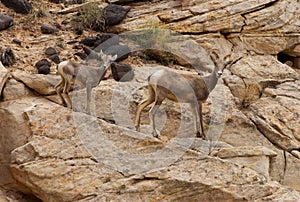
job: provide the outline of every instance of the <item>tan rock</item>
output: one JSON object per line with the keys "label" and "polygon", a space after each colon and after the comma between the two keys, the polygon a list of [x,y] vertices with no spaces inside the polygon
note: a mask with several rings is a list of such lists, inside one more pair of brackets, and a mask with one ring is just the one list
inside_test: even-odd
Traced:
{"label": "tan rock", "polygon": [[3,101],[13,100],[25,98],[23,97],[31,97],[35,96],[33,92],[29,89],[21,82],[19,82],[14,79],[9,79],[8,81],[7,79],[6,85],[3,91]]}
{"label": "tan rock", "polygon": [[250,33],[238,34],[233,34],[229,36],[228,37],[233,44],[243,50],[246,50],[253,51],[258,54],[268,54],[275,55],[284,50],[287,49],[297,43],[299,43],[299,34],[295,33],[284,33],[280,34],[276,33],[269,33],[263,34],[259,32],[255,33]]}
{"label": "tan rock", "polygon": [[292,81],[296,80],[300,77],[292,68],[277,61],[274,57],[270,56],[249,56],[243,58],[233,65],[228,69],[232,75],[227,78],[226,74],[224,78],[232,93],[235,97],[239,98],[240,102],[239,104],[246,106],[258,100],[259,99],[264,88],[288,81]]}
{"label": "tan rock", "polygon": [[[72,201],[76,200],[97,201],[104,199],[114,201],[128,199],[147,200],[151,199],[156,200],[168,199],[174,201],[181,199],[191,200],[201,198],[208,200],[221,200],[239,201],[245,199],[252,200],[266,196],[266,193],[279,193],[273,190],[282,190],[282,195],[272,194],[273,199],[280,200],[284,193],[289,194],[289,199],[297,201],[299,193],[284,188],[252,170],[238,165],[212,158],[206,158],[199,143],[193,144],[191,148],[199,151],[199,153],[189,151],[190,146],[196,140],[185,138],[172,142],[156,140],[149,134],[138,133],[118,125],[114,125],[85,114],[72,111],[59,105],[54,104],[44,99],[27,98],[19,101],[2,102],[1,107],[7,109],[7,105],[13,109],[17,107],[19,112],[9,109],[11,114],[19,114],[18,121],[30,127],[29,135],[23,143],[13,149],[11,157],[12,162],[10,171],[16,181],[28,187],[31,192],[44,201]],[[131,85],[124,90],[113,81],[109,80],[104,82],[93,91],[102,93],[96,93],[96,103],[107,110],[107,114],[113,113],[107,109],[115,95],[121,99],[115,100],[122,104],[127,103],[121,96],[120,92],[124,93],[136,88]],[[116,94],[106,98],[106,102],[102,96],[104,92],[111,92],[113,88]],[[136,75],[144,79],[152,71]],[[132,178],[124,178],[120,171],[126,175],[138,174]],[[139,174],[146,169],[150,169],[148,174]],[[14,133],[14,128],[9,128],[8,134]],[[203,160],[195,160],[199,154]],[[158,168],[163,170],[152,172]],[[219,148],[229,147],[224,145]],[[255,190],[253,184],[257,185]],[[178,193],[178,189],[183,191]]]}
{"label": "tan rock", "polygon": [[[299,148],[299,143],[300,143],[298,118],[300,113],[300,109],[298,104],[300,99],[298,91],[299,87],[299,82],[298,80],[294,82],[286,82],[279,85],[275,88],[266,88],[266,95],[271,97],[265,97],[261,99],[256,103],[251,106],[252,113],[251,114],[251,118],[255,122],[259,122],[258,126],[262,128],[261,129],[269,139],[275,141],[278,146],[286,149],[283,150],[290,151]],[[278,137],[283,136],[280,138]]]}
{"label": "tan rock", "polygon": [[298,182],[297,181],[300,177],[300,175],[298,171],[300,168],[300,158],[295,157],[294,153],[295,154],[299,156],[299,151],[292,151],[293,156],[292,154],[286,153],[286,163],[287,167],[285,174],[284,172],[284,177],[282,183],[283,184],[287,186],[292,187],[297,190],[300,190],[300,186]]}
{"label": "tan rock", "polygon": [[6,195],[4,194],[2,190],[0,190],[0,200],[4,202],[5,202],[9,201],[6,199]]}
{"label": "tan rock", "polygon": [[193,15],[189,10],[183,11],[178,10],[176,9],[172,9],[174,10],[170,10],[167,12],[163,13],[159,15],[158,14],[159,19],[163,22],[167,22],[168,23],[181,20],[182,19],[188,18],[193,16]]}
{"label": "tan rock", "polygon": [[24,72],[18,71],[12,73],[13,78],[24,83],[27,87],[32,89],[38,93],[44,95],[46,95],[55,94],[56,92],[54,88],[56,84],[58,84],[60,80],[60,76],[56,75],[49,75],[33,74],[29,74]]}
{"label": "tan rock", "polygon": [[249,115],[251,119],[256,125],[261,132],[274,144],[286,151],[291,151],[300,148],[300,143],[294,136],[294,129],[290,127],[289,123],[290,121],[297,125],[297,113],[293,113],[289,111],[283,106],[274,100],[270,100],[265,98],[261,98],[260,100],[250,106],[251,111]]}
{"label": "tan rock", "polygon": [[[299,72],[277,61],[276,55],[281,52],[297,57],[300,40],[299,29],[300,20],[298,16],[299,3],[293,0],[281,1],[270,0],[248,1],[237,0],[227,1],[215,0],[169,1],[130,2],[132,7],[123,23],[108,29],[112,31],[123,32],[146,28],[155,29],[166,28],[188,36],[195,40],[173,41],[166,47],[178,56],[181,65],[204,65],[204,69],[209,70],[212,64],[205,52],[216,51],[222,57],[230,55],[233,64],[223,71],[224,76],[203,107],[205,128],[208,133],[208,140],[199,140],[190,135],[193,121],[189,107],[165,101],[157,116],[158,127],[161,132],[161,140],[151,137],[147,109],[142,114],[142,125],[140,133],[133,130],[133,122],[137,104],[147,95],[146,80],[151,72],[164,67],[155,65],[137,68],[136,80],[126,83],[117,83],[111,80],[102,81],[93,91],[93,117],[82,113],[85,105],[85,89],[70,92],[76,112],[38,96],[50,95],[49,100],[59,103],[53,87],[59,82],[59,76],[30,75],[18,72],[13,73],[13,79],[7,80],[5,73],[0,85],[5,86],[0,107],[0,162],[0,186],[35,195],[44,201],[225,201],[300,201],[298,180],[299,176],[299,115]],[[0,190],[0,199],[14,201],[6,191]],[[36,46],[43,41],[48,42],[49,36],[45,40],[38,38],[28,42]],[[159,35],[154,42],[160,41],[152,48],[161,48],[164,42]],[[127,4],[129,0],[111,0],[107,2]],[[26,65],[31,60],[28,53],[22,60]],[[224,159],[206,156],[213,153]],[[196,43],[202,44],[202,48],[193,48]],[[292,66],[297,67],[297,61],[292,60]],[[32,89],[37,92],[32,96]]]}
{"label": "tan rock", "polygon": [[3,66],[1,60],[0,63],[0,97],[1,97],[3,89],[4,86],[10,74],[8,70]]}
{"label": "tan rock", "polygon": [[32,98],[25,101],[21,99],[12,101],[2,102],[0,104],[0,115],[1,119],[0,126],[1,129],[0,136],[3,141],[1,141],[0,154],[0,169],[2,174],[0,178],[0,185],[5,187],[23,191],[26,193],[28,192],[28,188],[27,188],[22,185],[17,183],[12,177],[10,173],[10,167],[9,169],[11,158],[10,154],[13,150],[25,144],[30,136],[31,134],[30,128],[27,123],[23,116],[24,108],[32,107],[35,103],[36,98]]}
{"label": "tan rock", "polygon": [[213,153],[211,155],[216,156],[222,159],[225,159],[231,162],[246,166],[250,168],[267,177],[269,177],[270,165],[270,158],[274,157],[278,154],[277,153],[265,147],[251,147],[247,146],[243,147],[225,148],[224,148],[220,150]]}
{"label": "tan rock", "polygon": [[[90,198],[82,201],[95,201],[108,200],[119,201],[123,200],[150,201],[156,201],[160,200],[169,201],[221,201],[225,200],[230,201],[243,201],[247,200],[252,201],[275,200],[273,201],[289,200],[293,201],[298,200],[299,196],[298,192],[282,187],[277,182],[268,181],[263,176],[256,173],[252,169],[211,158],[195,161],[191,159],[190,160],[180,161],[167,168],[152,172],[142,175],[138,175],[126,180],[120,180],[114,183],[111,188],[108,183],[104,188],[104,192],[94,198]],[[118,195],[111,195],[110,192],[118,193]],[[211,167],[215,168],[213,170],[207,169]],[[196,167],[199,169],[192,169]]]}

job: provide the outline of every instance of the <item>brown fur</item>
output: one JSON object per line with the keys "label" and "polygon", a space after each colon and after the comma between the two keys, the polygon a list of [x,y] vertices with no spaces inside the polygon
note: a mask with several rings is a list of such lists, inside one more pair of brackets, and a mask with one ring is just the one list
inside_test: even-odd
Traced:
{"label": "brown fur", "polygon": [[[149,94],[148,98],[142,101],[139,105],[137,110],[136,115],[135,125],[137,130],[139,130],[140,120],[140,116],[143,109],[149,105],[154,102],[154,104],[150,110],[149,113],[153,131],[153,136],[158,137],[155,127],[154,117],[157,110],[163,101],[163,100],[167,98],[175,102],[185,103],[189,103],[192,109],[195,120],[195,127],[194,131],[197,137],[201,137],[205,139],[202,116],[202,103],[205,102],[209,95],[216,85],[218,80],[218,72],[221,68],[219,60],[213,56],[212,59],[215,65],[213,72],[207,77],[202,77],[198,75],[194,74],[184,74],[178,73],[170,70],[162,69],[164,70],[159,70],[150,75],[148,79],[148,86]],[[199,131],[199,121],[201,126],[201,134]]]}
{"label": "brown fur", "polygon": [[103,61],[103,63],[100,67],[74,63],[75,62],[66,61],[62,62],[58,65],[57,72],[61,76],[61,80],[55,87],[57,93],[62,103],[66,103],[67,107],[72,108],[72,103],[70,98],[68,94],[72,83],[77,82],[86,88],[86,110],[90,115],[90,105],[91,91],[94,87],[98,85],[103,78],[111,62],[116,59],[116,55],[114,56],[106,55],[101,52],[100,55]]}

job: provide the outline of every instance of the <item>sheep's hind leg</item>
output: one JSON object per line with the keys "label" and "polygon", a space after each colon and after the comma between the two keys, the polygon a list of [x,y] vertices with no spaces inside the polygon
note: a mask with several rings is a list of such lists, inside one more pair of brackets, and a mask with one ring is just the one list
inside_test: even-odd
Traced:
{"label": "sheep's hind leg", "polygon": [[60,101],[60,105],[61,104],[65,106],[66,106],[66,103],[62,95],[62,92],[65,81],[65,80],[61,75],[61,79],[60,81],[55,87],[56,92],[59,97]]}
{"label": "sheep's hind leg", "polygon": [[63,96],[68,108],[72,109],[72,103],[70,98],[68,94],[70,89],[70,83],[65,80],[65,83],[62,95],[63,95]]}
{"label": "sheep's hind leg", "polygon": [[149,105],[155,101],[154,92],[153,88],[150,85],[149,88],[149,94],[148,98],[142,101],[138,106],[137,113],[136,111],[135,127],[136,131],[140,131],[140,118],[142,110]]}
{"label": "sheep's hind leg", "polygon": [[194,122],[194,135],[197,137],[201,137],[201,135],[199,131],[199,109],[196,103],[190,103],[190,106],[193,114]]}
{"label": "sheep's hind leg", "polygon": [[160,99],[157,97],[155,102],[151,109],[150,108],[149,114],[152,127],[152,133],[154,137],[158,138],[158,134],[156,130],[155,119],[155,115],[163,100],[164,99]]}

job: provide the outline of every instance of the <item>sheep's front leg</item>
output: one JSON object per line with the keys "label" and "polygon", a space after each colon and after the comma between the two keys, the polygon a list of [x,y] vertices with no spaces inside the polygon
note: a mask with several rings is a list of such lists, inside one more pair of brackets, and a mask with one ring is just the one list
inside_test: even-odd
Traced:
{"label": "sheep's front leg", "polygon": [[[198,103],[192,103],[190,104],[191,108],[194,118],[194,133],[198,139],[199,138],[205,139],[204,128],[203,130],[202,113],[202,103],[200,102]],[[200,123],[201,128],[201,132],[200,134],[199,127],[199,121]]]}
{"label": "sheep's front leg", "polygon": [[90,83],[87,83],[86,86],[86,112],[89,114],[91,114],[90,109],[91,96],[92,86]]}
{"label": "sheep's front leg", "polygon": [[204,132],[203,122],[202,113],[202,102],[199,102],[198,104],[199,108],[198,106],[198,111],[199,117],[198,115],[200,122],[201,130],[201,134],[198,130],[197,137],[199,137],[205,140],[206,136]]}

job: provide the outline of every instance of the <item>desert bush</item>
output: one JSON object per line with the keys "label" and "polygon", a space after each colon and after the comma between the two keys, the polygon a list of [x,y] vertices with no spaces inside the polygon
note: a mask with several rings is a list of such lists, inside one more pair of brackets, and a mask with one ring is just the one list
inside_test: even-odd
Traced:
{"label": "desert bush", "polygon": [[240,104],[242,108],[246,108],[250,106],[250,105],[258,100],[261,96],[261,90],[262,92],[260,85],[256,82],[252,80],[243,80],[244,82],[244,87],[245,88],[241,89],[240,97]]}
{"label": "desert bush", "polygon": [[75,31],[82,31],[86,29],[91,29],[97,31],[105,31],[106,27],[105,22],[105,16],[104,9],[100,8],[99,7],[97,3],[94,2],[89,4],[79,10],[76,16],[74,16],[71,22],[72,26]]}
{"label": "desert bush", "polygon": [[47,18],[50,16],[49,9],[48,5],[42,2],[44,1],[40,0],[35,2],[34,1],[33,7],[34,5],[34,9],[30,11],[30,13],[26,15],[25,19],[24,20],[24,28],[27,29],[31,29],[35,26],[31,26],[40,23],[42,20],[42,18]]}
{"label": "desert bush", "polygon": [[173,54],[171,52],[170,47],[172,36],[171,38],[171,33],[169,30],[163,29],[161,28],[161,24],[157,22],[152,22],[150,21],[149,23],[140,27],[139,26],[140,32],[138,35],[135,39],[135,40],[144,52],[149,58],[154,60],[165,65],[169,65],[175,63],[175,58]]}

